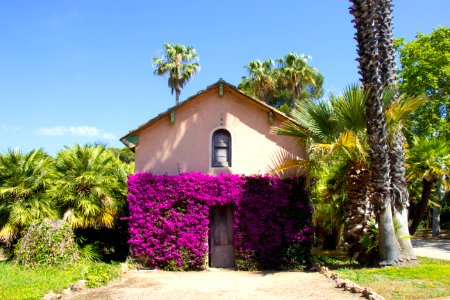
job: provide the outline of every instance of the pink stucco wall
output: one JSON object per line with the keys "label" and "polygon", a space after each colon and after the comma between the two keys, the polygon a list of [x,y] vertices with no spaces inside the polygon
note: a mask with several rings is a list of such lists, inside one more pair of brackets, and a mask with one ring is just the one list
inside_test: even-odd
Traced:
{"label": "pink stucco wall", "polygon": [[[135,150],[136,156],[135,172],[150,172],[160,175],[174,175],[185,172],[200,172],[210,174],[217,174],[221,172],[240,174],[266,174],[280,157],[304,157],[304,145],[299,145],[294,139],[284,136],[279,136],[270,133],[270,128],[281,124],[284,118],[274,113],[274,121],[271,126],[268,121],[268,109],[248,98],[225,86],[224,87],[224,95],[220,97],[216,86],[176,109],[174,125],[170,124],[170,117],[166,116],[138,131],[139,141]],[[211,168],[211,141],[212,133],[219,128],[223,128],[231,132],[232,142],[232,165],[228,168]],[[293,176],[292,172],[281,176]]]}

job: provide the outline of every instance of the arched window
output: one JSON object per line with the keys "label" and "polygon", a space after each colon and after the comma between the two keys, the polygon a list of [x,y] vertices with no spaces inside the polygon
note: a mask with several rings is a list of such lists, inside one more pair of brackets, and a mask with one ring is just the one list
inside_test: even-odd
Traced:
{"label": "arched window", "polygon": [[212,167],[231,167],[231,136],[228,131],[223,129],[219,129],[213,133],[212,140]]}

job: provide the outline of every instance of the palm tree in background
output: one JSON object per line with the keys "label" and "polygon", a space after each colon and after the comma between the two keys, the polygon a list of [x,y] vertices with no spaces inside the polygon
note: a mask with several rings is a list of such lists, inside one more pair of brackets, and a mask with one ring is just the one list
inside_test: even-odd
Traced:
{"label": "palm tree in background", "polygon": [[309,99],[318,99],[322,97],[323,93],[323,76],[314,68],[308,65],[309,57],[303,54],[299,54],[292,52],[282,58],[275,60],[269,59],[262,61],[258,60],[252,61],[245,66],[249,76],[244,76],[238,87],[246,93],[259,99],[267,103],[288,114],[294,109],[296,101],[303,101]]}
{"label": "palm tree in background", "polygon": [[323,79],[322,75],[314,68],[308,65],[309,57],[303,54],[299,54],[292,52],[282,58],[277,60],[279,67],[280,74],[279,78],[281,85],[286,85],[289,90],[290,90],[293,100],[290,105],[293,107],[296,101],[298,101],[313,98],[320,98],[323,93],[322,87]]}
{"label": "palm tree in background", "polygon": [[175,91],[176,99],[176,105],[179,105],[179,97],[182,89],[186,84],[200,69],[200,64],[196,61],[198,58],[197,53],[193,47],[187,47],[181,44],[175,45],[166,43],[164,45],[165,49],[162,57],[157,57],[153,58],[153,63],[155,67],[154,74],[161,76],[168,75],[168,86],[170,87],[172,95]]}
{"label": "palm tree in background", "polygon": [[409,229],[412,235],[415,233],[419,225],[426,213],[432,194],[432,188],[438,188],[442,185],[444,190],[450,190],[449,180],[450,172],[450,142],[435,137],[430,139],[426,138],[419,138],[415,137],[408,153],[406,161],[408,165],[408,179],[411,181],[421,181],[422,187],[422,193],[421,198],[415,210],[415,213],[412,217],[412,222]]}
{"label": "palm tree in background", "polygon": [[9,244],[13,243],[19,236],[24,227],[37,220],[56,217],[57,212],[50,198],[47,197],[46,192],[50,184],[51,177],[52,159],[41,150],[31,150],[29,153],[23,154],[18,150],[11,150],[4,154],[0,154],[0,241]]}
{"label": "palm tree in background", "polygon": [[64,219],[68,220],[73,228],[110,228],[114,225],[114,221],[123,211],[126,195],[126,184],[127,172],[125,168],[113,152],[100,145],[86,145],[84,146],[76,145],[72,148],[67,147],[58,153],[55,164],[54,181],[53,185],[49,192],[51,196],[58,204]]}
{"label": "palm tree in background", "polygon": [[264,102],[269,103],[269,101],[275,94],[276,89],[277,85],[277,74],[273,68],[274,66],[274,62],[272,59],[268,59],[264,61],[256,60],[252,61],[245,66],[249,74],[248,76],[244,76],[241,83],[239,84],[239,88],[243,90],[247,93],[256,97]]}

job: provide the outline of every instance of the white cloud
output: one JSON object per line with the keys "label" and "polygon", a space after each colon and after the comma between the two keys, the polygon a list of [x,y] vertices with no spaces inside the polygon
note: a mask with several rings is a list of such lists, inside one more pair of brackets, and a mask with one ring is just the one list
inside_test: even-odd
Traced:
{"label": "white cloud", "polygon": [[109,140],[117,139],[114,134],[106,132],[103,130],[95,127],[89,126],[54,126],[56,127],[44,128],[40,128],[36,130],[36,134],[40,135],[51,136],[64,136],[68,135],[72,136],[93,137],[101,138]]}

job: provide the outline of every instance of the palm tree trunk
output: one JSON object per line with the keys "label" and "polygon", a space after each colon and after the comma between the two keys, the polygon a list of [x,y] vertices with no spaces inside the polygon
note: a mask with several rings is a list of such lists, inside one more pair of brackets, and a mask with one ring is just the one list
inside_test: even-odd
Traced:
{"label": "palm tree trunk", "polygon": [[439,196],[439,203],[437,203],[441,206],[434,206],[433,210],[432,229],[432,237],[435,238],[440,238],[440,216],[442,204],[446,202],[447,197],[449,197],[450,193],[450,191],[445,192],[442,198],[441,195],[441,191],[439,186],[438,198]]}
{"label": "palm tree trunk", "polygon": [[180,105],[179,104],[180,91],[178,90],[175,91],[176,97],[176,106]]}
{"label": "palm tree trunk", "polygon": [[410,260],[416,260],[410,237],[409,239],[408,218],[409,194],[407,189],[404,149],[403,145],[404,143],[404,136],[399,129],[394,135],[389,151],[392,194],[392,204],[394,220],[398,228],[396,232],[397,239],[399,244],[402,257],[409,261]]}
{"label": "palm tree trunk", "polygon": [[391,0],[378,0],[378,17],[376,21],[378,44],[378,50],[380,58],[380,79],[384,86],[389,86],[396,83],[395,51],[393,38],[392,31],[393,27],[392,22],[392,7]]}
{"label": "palm tree trunk", "polygon": [[369,153],[371,163],[372,185],[374,192],[373,197],[375,206],[378,210],[379,238],[379,257],[381,265],[391,265],[397,263],[400,255],[400,251],[394,230],[393,220],[391,207],[389,165],[386,127],[381,99],[378,69],[378,61],[375,24],[374,17],[379,13],[376,1],[364,0],[351,0],[352,4],[349,11],[353,14],[356,31],[355,38],[357,42],[358,52],[359,72],[362,78],[361,80],[364,87],[368,92],[366,104],[366,125],[369,145],[370,149]]}
{"label": "palm tree trunk", "polygon": [[[411,241],[407,236],[409,236],[408,223],[408,213],[407,208],[409,205],[409,195],[407,189],[405,174],[404,151],[403,143],[404,139],[400,129],[396,132],[390,147],[389,152],[391,179],[391,185],[393,193],[392,205],[395,222],[399,228],[396,233],[402,256],[408,260],[415,258]],[[391,0],[378,0],[378,4],[379,12],[377,20],[378,48],[380,59],[380,78],[384,88],[396,84],[395,50],[392,32],[392,7]],[[398,92],[393,98],[392,102],[396,101],[398,97]]]}
{"label": "palm tree trunk", "polygon": [[360,240],[362,234],[366,232],[372,212],[372,208],[368,197],[367,190],[370,174],[365,163],[361,162],[357,162],[350,168],[347,196],[348,200],[344,208],[346,216],[345,218],[344,237],[345,242],[348,244],[350,257],[358,260],[361,253]]}
{"label": "palm tree trunk", "polygon": [[422,181],[423,188],[422,193],[421,199],[417,207],[413,218],[412,223],[409,229],[411,235],[415,234],[419,225],[426,213],[428,206],[429,199],[431,194],[432,186],[433,188],[434,179],[423,178]]}

